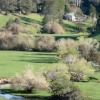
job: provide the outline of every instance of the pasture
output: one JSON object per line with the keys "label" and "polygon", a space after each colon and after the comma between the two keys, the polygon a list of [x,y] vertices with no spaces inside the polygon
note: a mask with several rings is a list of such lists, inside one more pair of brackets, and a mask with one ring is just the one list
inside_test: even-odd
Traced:
{"label": "pasture", "polygon": [[[12,77],[18,73],[22,72],[24,70],[29,66],[33,67],[33,71],[37,71],[46,69],[51,68],[53,63],[57,63],[58,61],[58,56],[57,58],[56,53],[39,52],[32,52],[10,51],[0,51],[0,77]],[[98,80],[94,80],[90,82],[79,82],[75,83],[76,85],[80,87],[81,90],[91,98],[93,99],[91,100],[99,100],[100,96],[100,73],[96,73],[94,74],[95,78],[98,78]],[[27,95],[30,96],[35,96],[39,95],[44,96],[51,95],[49,94],[48,93],[39,91],[39,92]],[[4,91],[6,92],[9,91],[9,93],[14,93],[10,91],[12,90],[9,90],[5,89]],[[19,93],[16,93],[14,94],[21,95],[23,95]],[[27,94],[23,94],[25,96]]]}
{"label": "pasture", "polygon": [[[54,66],[51,66],[55,63],[59,62],[59,58],[58,58],[56,53],[54,52],[36,52],[18,51],[6,51],[0,50],[0,77],[12,77],[16,75],[16,74],[21,72],[29,67],[30,68],[32,68],[34,72],[45,70]],[[100,73],[95,73],[94,76],[97,80],[92,80],[89,82],[76,82],[75,84],[80,87],[81,90],[86,94],[93,100],[100,100]],[[42,26],[42,22],[43,16],[42,16],[38,14],[21,15],[19,14],[9,14],[8,16],[2,15],[0,13],[0,27],[1,27],[5,26],[9,19],[11,19],[20,18],[22,26],[23,25],[30,25],[34,23],[35,24],[40,24],[38,25]],[[77,24],[64,20],[64,26],[66,31],[65,34],[49,34],[45,33],[29,34],[27,34],[32,36],[32,37],[36,36],[40,36],[51,35],[55,37],[56,39],[63,38],[69,38],[78,39],[76,38],[80,36],[84,36],[88,37],[89,34],[86,32],[82,33],[78,33],[77,28]],[[20,95],[32,97],[30,96],[38,96],[42,97],[43,96],[45,97],[51,95],[45,91],[39,91],[37,92],[32,94],[28,94],[14,93],[16,95]],[[83,23],[82,24],[82,28],[87,29],[87,27],[91,26],[91,23],[90,18],[87,22]],[[92,37],[99,40],[100,42],[100,35],[98,32],[97,34],[90,36]],[[9,89],[4,89],[3,91],[7,93],[12,93],[14,92]],[[30,31],[34,33],[35,27],[32,28],[34,29],[30,29]],[[2,99],[0,99],[0,100],[4,100]]]}
{"label": "pasture", "polygon": [[41,69],[42,67],[51,66],[51,64],[55,63],[55,61],[56,63],[58,59],[55,53],[51,53],[41,52],[37,53],[39,52],[29,52],[13,51],[0,51],[0,77],[7,77],[14,76],[17,72],[21,72],[22,71],[29,66],[33,67],[33,70]]}

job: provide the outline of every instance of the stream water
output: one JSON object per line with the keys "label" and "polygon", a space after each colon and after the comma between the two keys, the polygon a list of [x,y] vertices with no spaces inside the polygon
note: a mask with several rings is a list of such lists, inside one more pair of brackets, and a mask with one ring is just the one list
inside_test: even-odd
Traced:
{"label": "stream water", "polygon": [[4,98],[8,100],[24,100],[26,99],[20,96],[16,96],[8,94],[2,93],[1,92],[0,97]]}
{"label": "stream water", "polygon": [[36,98],[31,99],[27,99],[23,97],[19,96],[15,96],[10,94],[2,93],[0,93],[0,97],[3,98],[5,98],[7,100],[45,100],[43,99],[37,99],[39,98],[35,99]]}

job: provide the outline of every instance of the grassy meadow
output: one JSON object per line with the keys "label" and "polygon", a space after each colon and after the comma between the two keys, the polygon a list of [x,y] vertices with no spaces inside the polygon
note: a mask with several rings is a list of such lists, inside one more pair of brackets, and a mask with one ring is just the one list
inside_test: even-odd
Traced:
{"label": "grassy meadow", "polygon": [[[59,58],[57,56],[55,52],[35,52],[17,51],[6,51],[0,50],[0,77],[12,77],[16,75],[16,73],[20,73],[21,72],[29,67],[33,68],[34,73],[35,72],[40,70],[44,70],[48,68],[52,68],[52,66],[53,64],[58,62]],[[100,100],[100,73],[95,73],[94,77],[97,78],[98,78],[98,80],[94,80],[90,82],[76,82],[75,84],[80,87],[81,91],[82,89],[85,94],[86,94],[93,100]],[[13,15],[9,14],[8,16],[2,15],[0,13],[0,26],[5,26],[7,22],[9,19],[13,19],[17,18],[17,17],[21,19],[22,25],[29,25],[33,23],[39,24],[41,27],[42,23],[43,16],[38,14],[31,14],[27,15],[11,14]],[[65,34],[49,34],[43,33],[37,34],[28,34],[32,36],[38,36],[51,35],[55,37],[56,39],[63,38],[69,38],[78,39],[76,38],[80,36],[84,36],[88,37],[88,36],[87,32],[83,33],[79,33],[76,31],[77,25],[75,23],[67,21],[64,20],[64,26],[67,27],[66,30]],[[45,91],[41,91],[31,94],[26,94],[14,93],[14,94],[27,96],[31,97],[32,95],[33,97],[38,96],[42,97],[43,96],[45,97],[50,95],[50,93],[48,93]],[[92,26],[91,25],[90,18],[85,24],[84,22],[82,27],[85,29],[87,29],[88,26]],[[100,42],[100,33],[98,33],[94,36],[93,37],[99,40]],[[12,93],[14,92],[9,89],[3,89],[4,92]],[[31,28],[30,31],[32,31],[34,33],[35,29],[33,26],[33,31]],[[4,100],[3,98],[0,100]]]}
{"label": "grassy meadow", "polygon": [[42,69],[44,67],[49,66],[47,67],[52,66],[50,65],[54,63],[57,62],[58,59],[55,53],[51,53],[41,52],[37,53],[39,52],[28,52],[12,51],[0,51],[0,77],[9,77],[14,75],[18,72],[21,72],[22,71],[29,66],[33,67],[33,70]]}
{"label": "grassy meadow", "polygon": [[[25,26],[30,25],[33,23],[38,24],[39,24],[41,27],[42,23],[43,16],[36,13],[33,14],[24,15],[18,14],[12,14],[6,15],[8,16],[2,15],[0,13],[0,25],[1,27],[5,26],[9,19],[13,19],[18,18],[21,20],[22,25],[27,25]],[[78,33],[78,31],[76,31],[77,25],[75,23],[65,20],[64,21],[64,26],[66,31],[65,34],[50,34],[52,35],[59,38],[59,37],[70,38],[68,37],[72,38],[76,38],[75,39],[80,36],[84,36],[88,37],[89,34],[86,32],[82,33]],[[88,29],[86,28],[89,27],[91,26],[91,20],[92,19],[88,18],[87,22],[83,22],[81,25],[84,30]],[[95,34],[97,35],[92,35],[92,37],[100,41],[100,33]],[[31,27],[29,31],[33,33],[36,32],[36,28],[34,26],[32,29]],[[39,34],[34,34],[34,36],[40,36],[49,35],[46,33],[43,33]]]}
{"label": "grassy meadow", "polygon": [[[48,68],[52,68],[52,64],[55,63],[57,63],[58,59],[58,58],[55,53],[38,52],[29,52],[13,51],[0,51],[0,77],[11,77],[15,75],[17,74],[15,73],[19,73],[26,69],[28,66],[32,68],[33,66],[33,71],[35,71],[44,70]],[[79,82],[75,83],[76,85],[80,87],[81,90],[91,98],[93,99],[91,100],[99,100],[100,97],[100,73],[96,73],[94,74],[95,78],[99,78],[99,80],[94,81],[90,82]],[[29,97],[34,96],[38,96],[38,95],[42,96],[46,97],[44,96],[51,95],[47,92],[40,91],[32,94],[28,94],[28,95]],[[4,89],[3,91],[10,93],[14,93],[10,90]],[[26,96],[27,94],[15,93],[14,94]]]}

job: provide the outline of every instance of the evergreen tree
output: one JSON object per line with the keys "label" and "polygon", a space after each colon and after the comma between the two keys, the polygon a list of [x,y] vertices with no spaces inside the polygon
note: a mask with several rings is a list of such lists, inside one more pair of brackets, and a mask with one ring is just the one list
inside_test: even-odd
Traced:
{"label": "evergreen tree", "polygon": [[100,16],[99,14],[99,18],[98,18],[96,27],[97,31],[100,31]]}
{"label": "evergreen tree", "polygon": [[96,15],[96,9],[91,3],[90,7],[90,11],[89,12],[91,17],[97,16]]}
{"label": "evergreen tree", "polygon": [[32,9],[32,3],[33,5],[32,0],[18,0],[18,5],[19,9],[21,12],[26,14],[32,11],[33,7]]}
{"label": "evergreen tree", "polygon": [[64,14],[65,4],[65,0],[44,0],[43,5],[43,9],[42,10],[43,14],[45,14],[49,15],[54,18],[60,17]]}

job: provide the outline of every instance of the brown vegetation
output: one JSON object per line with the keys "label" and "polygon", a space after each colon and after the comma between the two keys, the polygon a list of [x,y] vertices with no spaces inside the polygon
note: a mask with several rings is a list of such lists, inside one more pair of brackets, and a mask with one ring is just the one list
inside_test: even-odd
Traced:
{"label": "brown vegetation", "polygon": [[53,34],[51,33],[60,34],[66,33],[65,32],[62,26],[56,22],[51,21],[47,23],[43,26],[43,31],[49,33]]}
{"label": "brown vegetation", "polygon": [[46,80],[42,75],[38,75],[34,74],[33,73],[32,69],[29,69],[24,72],[20,74],[18,74],[13,78],[11,83],[11,87],[16,90],[23,90],[28,93],[31,93],[33,89],[34,90],[41,90],[48,89],[48,84]]}
{"label": "brown vegetation", "polygon": [[42,37],[37,37],[35,41],[35,49],[41,51],[53,51],[55,47],[55,42],[56,44],[55,38],[51,36],[44,36]]}

